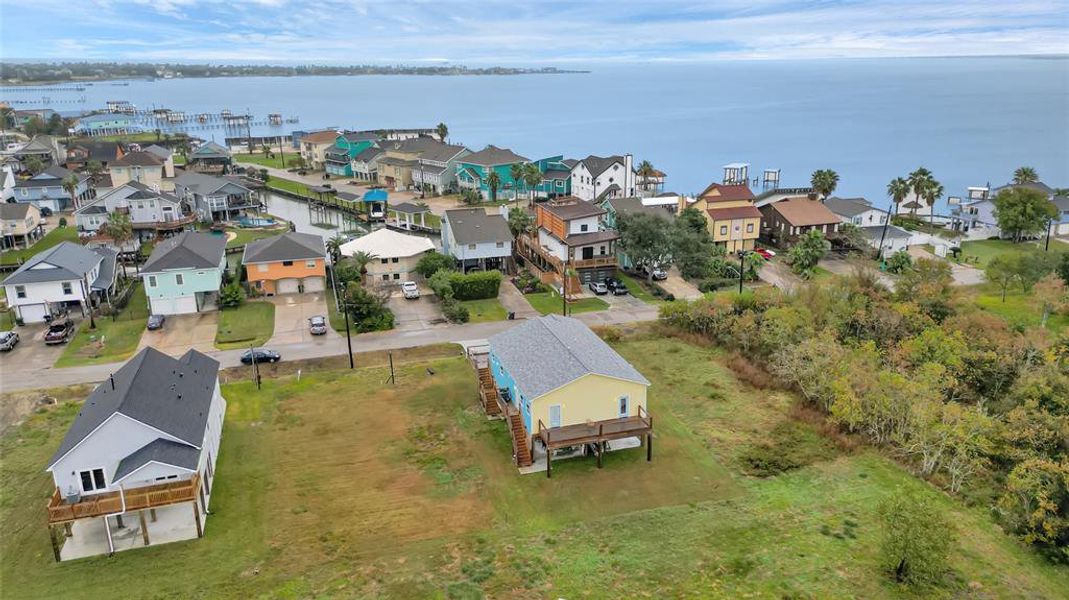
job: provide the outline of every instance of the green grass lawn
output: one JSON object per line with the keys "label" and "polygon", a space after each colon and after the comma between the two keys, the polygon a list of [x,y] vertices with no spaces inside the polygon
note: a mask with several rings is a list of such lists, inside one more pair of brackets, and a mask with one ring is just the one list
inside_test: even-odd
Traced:
{"label": "green grass lawn", "polygon": [[66,346],[55,364],[57,368],[107,363],[121,361],[131,356],[137,349],[149,315],[148,300],[139,281],[126,307],[115,317],[96,317],[96,329],[90,329],[90,319],[83,320],[76,334]]}
{"label": "green grass lawn", "polygon": [[618,270],[615,277],[624,283],[628,289],[631,295],[649,304],[658,304],[664,302],[654,296],[645,288],[643,284],[634,278],[620,270]]}
{"label": "green grass lawn", "polygon": [[15,314],[14,310],[5,310],[0,312],[0,331],[8,331],[13,329],[15,325]]}
{"label": "green grass lawn", "polygon": [[241,163],[252,164],[279,169],[291,168],[294,166],[293,161],[298,154],[294,153],[286,155],[286,166],[282,165],[282,156],[275,152],[275,158],[266,157],[262,152],[255,154],[234,154],[234,161]]}
{"label": "green grass lawn", "polygon": [[[345,334],[346,330],[344,314],[339,311],[335,302],[334,293],[327,289],[326,295],[328,310],[328,319],[332,328],[341,334]],[[329,286],[329,278],[328,283]]]}
{"label": "green grass lawn", "polygon": [[306,184],[300,182],[273,176],[266,183],[266,188],[272,188],[279,189],[305,196],[313,196]]}
{"label": "green grass lawn", "polygon": [[[806,442],[820,458],[794,471],[762,479],[745,476],[738,460],[752,444],[778,443],[784,423],[808,429],[788,416],[790,395],[747,387],[722,365],[717,350],[642,333],[615,346],[652,381],[649,403],[657,434],[652,463],[646,463],[642,448],[609,453],[601,470],[590,457],[556,462],[553,478],[518,474],[510,461],[510,441],[502,421],[487,421],[478,407],[473,370],[456,350],[412,358],[395,350],[396,385],[389,384],[385,356],[358,356],[358,370],[307,370],[298,380],[290,364],[265,365],[263,391],[256,390],[243,367],[226,374],[227,414],[206,537],[55,565],[43,523],[43,504],[53,489],[44,466],[79,409],[74,401],[38,413],[0,439],[0,516],[6,527],[0,542],[0,582],[8,599],[59,597],[76,588],[83,597],[105,597],[123,580],[129,597],[177,598],[565,598],[700,597],[823,598],[974,597],[1061,597],[1069,586],[1069,572],[1047,564],[999,530],[987,514],[936,491],[875,451],[841,452],[807,429]],[[950,557],[951,572],[943,589],[911,591],[893,586],[878,564],[880,500],[903,488],[927,496],[947,513],[959,532]]]}
{"label": "green grass lawn", "polygon": [[41,238],[28,249],[6,250],[0,254],[0,264],[9,265],[24,262],[35,255],[56,245],[64,241],[78,242],[78,234],[75,228],[69,226],[54,229]]}
{"label": "green grass lawn", "polygon": [[278,228],[264,229],[228,228],[227,232],[233,232],[237,235],[227,242],[227,248],[233,248],[243,246],[248,243],[255,240],[271,237],[287,233],[290,229],[283,227]]}
{"label": "green grass lawn", "polygon": [[[1016,243],[1006,240],[978,240],[963,242],[962,247],[963,260],[968,257],[967,264],[983,269],[994,257],[1005,254],[1017,254],[1029,252],[1043,251],[1043,246],[1034,242],[1026,242]],[[1053,241],[1050,251],[1060,253],[1068,251],[1065,247]],[[978,262],[973,262],[973,257],[978,258]]]}
{"label": "green grass lawn", "polygon": [[[525,297],[534,309],[544,315],[549,314],[560,314],[562,309],[561,296],[555,291],[526,294]],[[585,297],[568,304],[568,315],[605,310],[610,306],[603,299],[594,297]]]}
{"label": "green grass lawn", "polygon": [[474,323],[505,320],[507,317],[507,311],[500,303],[496,297],[489,299],[460,301],[461,303],[468,308],[470,317],[470,322]]}
{"label": "green grass lawn", "polygon": [[[1001,289],[995,284],[988,283],[976,287],[977,293],[975,303],[982,309],[1002,317],[1012,324],[1026,327],[1037,326],[1042,322],[1042,308],[1032,294],[1023,292],[1018,288],[1012,288],[1008,290],[1005,301],[1003,301]],[[1047,329],[1056,332],[1069,325],[1069,315],[1050,314],[1046,324]]]}
{"label": "green grass lawn", "polygon": [[248,301],[239,307],[220,309],[218,327],[215,343],[216,348],[224,349],[245,348],[251,346],[261,346],[273,335],[275,306],[268,302]]}

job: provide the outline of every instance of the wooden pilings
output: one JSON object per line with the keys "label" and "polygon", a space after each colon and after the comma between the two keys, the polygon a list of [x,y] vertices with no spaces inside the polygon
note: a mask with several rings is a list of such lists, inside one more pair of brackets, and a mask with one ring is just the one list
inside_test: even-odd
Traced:
{"label": "wooden pilings", "polygon": [[142,511],[138,511],[138,513],[143,540],[146,547],[150,544],[149,534],[147,524],[143,509]]}

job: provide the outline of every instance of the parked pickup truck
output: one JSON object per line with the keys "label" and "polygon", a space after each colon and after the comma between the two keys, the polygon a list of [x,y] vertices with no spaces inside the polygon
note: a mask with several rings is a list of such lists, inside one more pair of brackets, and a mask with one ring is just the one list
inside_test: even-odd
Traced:
{"label": "parked pickup truck", "polygon": [[74,325],[71,320],[67,318],[51,322],[44,339],[46,345],[53,345],[66,343],[74,333]]}

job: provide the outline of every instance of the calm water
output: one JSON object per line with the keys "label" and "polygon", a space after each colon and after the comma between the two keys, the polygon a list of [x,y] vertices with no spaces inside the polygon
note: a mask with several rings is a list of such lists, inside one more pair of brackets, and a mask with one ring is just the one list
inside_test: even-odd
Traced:
{"label": "calm water", "polygon": [[[1033,165],[1047,184],[1069,187],[1069,59],[984,58],[980,59],[909,59],[743,62],[690,65],[598,66],[591,74],[500,77],[420,77],[394,76],[161,80],[154,82],[131,82],[128,87],[94,85],[85,92],[50,93],[55,101],[85,95],[87,103],[56,103],[59,110],[98,107],[109,99],[129,100],[141,108],[160,106],[192,112],[249,111],[261,121],[270,111],[299,117],[301,123],[278,128],[256,127],[253,135],[329,126],[347,128],[432,127],[442,120],[448,124],[452,140],[477,150],[488,143],[509,147],[531,159],[560,153],[570,157],[630,152],[667,172],[670,190],[692,194],[720,176],[720,165],[736,161],[751,162],[751,178],[765,168],[782,168],[784,185],[804,185],[813,169],[829,167],[841,173],[839,195],[863,195],[881,202],[887,181],[922,164],[931,169],[950,194],[962,195],[966,186],[1007,181],[1016,166]],[[220,141],[226,135],[221,129],[191,133]],[[2,93],[5,98],[40,98],[42,92]]]}

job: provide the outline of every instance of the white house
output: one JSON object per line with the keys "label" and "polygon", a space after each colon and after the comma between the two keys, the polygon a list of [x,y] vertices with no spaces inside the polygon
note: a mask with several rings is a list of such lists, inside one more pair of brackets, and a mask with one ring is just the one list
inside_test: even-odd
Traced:
{"label": "white house", "polygon": [[[55,490],[48,505],[49,526],[65,525],[68,536],[60,549],[53,535],[57,561],[123,550],[152,543],[154,528],[160,543],[202,536],[210,503],[226,408],[218,380],[219,362],[193,349],[176,359],[147,346],[93,390],[46,468],[53,475]],[[119,535],[117,530],[129,527],[140,530]]]}
{"label": "white house", "polygon": [[158,188],[163,184],[165,162],[156,154],[144,151],[129,152],[109,165],[109,172],[114,187],[131,181],[141,183]]}
{"label": "white house", "polygon": [[3,281],[8,304],[14,308],[16,316],[25,323],[42,322],[47,315],[58,314],[75,304],[85,315],[87,300],[94,305],[103,298],[107,298],[114,290],[116,275],[116,251],[102,247],[90,248],[71,242],[65,241],[34,256]]}
{"label": "white house", "polygon": [[143,149],[145,152],[153,154],[163,161],[163,177],[168,178],[175,178],[175,167],[173,157],[173,152],[169,149],[155,144]]}
{"label": "white house", "polygon": [[913,244],[913,234],[906,230],[893,225],[887,226],[885,235],[883,225],[874,225],[860,227],[862,233],[873,248],[878,250],[883,239],[883,256],[886,257],[901,250],[907,250],[909,246]]}
{"label": "white house", "polygon": [[851,223],[859,227],[866,227],[886,224],[887,216],[887,211],[873,207],[869,201],[862,197],[852,198],[841,198],[832,196],[823,201],[826,207],[841,218],[844,223]]}
{"label": "white house", "polygon": [[383,228],[341,245],[340,251],[343,256],[349,257],[359,252],[367,252],[372,258],[366,267],[368,282],[380,285],[397,284],[418,278],[415,268],[423,254],[434,251],[435,247],[432,241],[425,237],[405,234]]}
{"label": "white house", "polygon": [[127,182],[104,193],[74,211],[75,224],[80,232],[94,233],[107,222],[112,213],[121,212],[128,214],[134,232],[140,240],[153,239],[161,232],[179,229],[195,221],[195,215],[184,215],[180,198],[171,194],[165,193],[138,182]]}
{"label": "white house", "polygon": [[502,269],[512,253],[513,237],[507,223],[506,213],[487,214],[485,208],[466,208],[445,211],[442,220],[442,252],[454,257],[465,271],[473,267],[484,269]]}
{"label": "white house", "polygon": [[575,163],[571,170],[571,195],[587,201],[600,200],[613,197],[636,197],[636,175],[633,165],[633,158],[631,154],[621,156],[599,157],[591,155]]}

